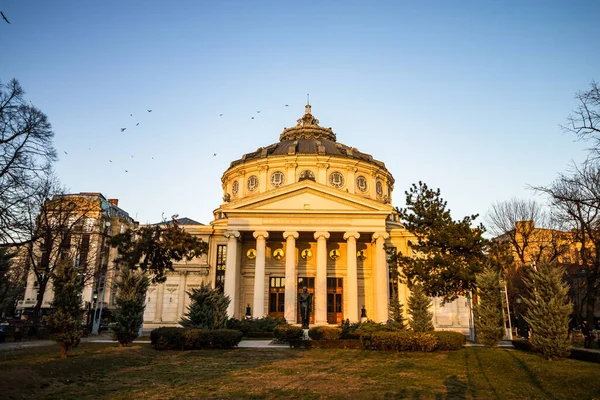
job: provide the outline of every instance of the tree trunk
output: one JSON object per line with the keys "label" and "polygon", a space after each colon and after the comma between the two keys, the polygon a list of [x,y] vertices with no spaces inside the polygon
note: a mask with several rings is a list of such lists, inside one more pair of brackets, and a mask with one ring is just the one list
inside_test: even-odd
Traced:
{"label": "tree trunk", "polygon": [[36,304],[34,308],[33,319],[34,325],[37,329],[41,322],[41,309],[43,302],[43,300],[48,281],[49,280],[45,279],[41,282],[39,282],[38,292],[36,300]]}
{"label": "tree trunk", "polygon": [[68,345],[64,344],[61,344],[61,349],[60,358],[63,359],[67,358],[67,353],[69,348]]}
{"label": "tree trunk", "polygon": [[594,316],[596,300],[595,284],[594,280],[589,277],[588,276],[587,285],[586,313],[587,324],[588,328],[592,329],[594,324]]}

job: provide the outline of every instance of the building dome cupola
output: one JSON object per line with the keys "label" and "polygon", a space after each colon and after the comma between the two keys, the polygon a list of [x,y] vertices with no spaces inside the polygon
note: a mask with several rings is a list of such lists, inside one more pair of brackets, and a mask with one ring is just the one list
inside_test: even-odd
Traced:
{"label": "building dome cupola", "polygon": [[296,140],[303,139],[326,139],[334,142],[336,141],[336,137],[331,128],[326,128],[319,126],[319,120],[312,115],[310,103],[305,106],[305,112],[303,116],[297,120],[297,125],[290,128],[284,128],[283,132],[280,135],[280,141]]}

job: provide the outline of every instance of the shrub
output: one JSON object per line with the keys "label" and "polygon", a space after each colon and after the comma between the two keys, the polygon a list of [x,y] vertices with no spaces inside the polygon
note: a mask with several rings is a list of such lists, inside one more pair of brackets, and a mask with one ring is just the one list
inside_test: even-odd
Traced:
{"label": "shrub", "polygon": [[431,333],[437,338],[436,350],[457,350],[461,349],[466,342],[466,337],[462,333],[449,331],[436,331]]}
{"label": "shrub", "polygon": [[311,339],[316,340],[336,340],[340,338],[343,329],[336,327],[319,326],[317,327],[310,328],[308,334]]}
{"label": "shrub", "polygon": [[235,347],[241,340],[243,334],[239,331],[227,329],[220,329],[211,331],[198,329],[190,329],[174,327],[162,327],[152,331],[150,336],[152,345],[155,349],[162,350],[177,350],[206,349],[210,348],[229,349]]}
{"label": "shrub", "polygon": [[261,318],[240,320],[233,318],[229,319],[226,324],[226,328],[238,330],[242,332],[244,336],[253,337],[268,337],[272,335],[261,335],[261,333],[273,333],[275,328],[286,323],[284,319],[280,318],[274,318],[268,316]]}
{"label": "shrub", "polygon": [[213,348],[224,349],[230,349],[238,345],[242,338],[242,332],[236,330],[226,329],[219,329],[211,332],[212,336],[211,344]]}
{"label": "shrub", "polygon": [[188,292],[192,303],[188,306],[188,311],[185,318],[181,321],[181,325],[187,328],[206,329],[211,330],[225,328],[227,321],[227,308],[230,302],[229,297],[225,295],[217,288],[212,288],[208,285],[203,284],[198,288]]}
{"label": "shrub", "polygon": [[371,333],[385,331],[390,331],[390,329],[387,325],[378,323],[371,321],[365,321],[367,322],[359,323],[355,331],[356,332],[361,335],[369,334]]}
{"label": "shrub", "polygon": [[378,350],[395,351],[399,352],[404,351],[417,351],[430,352],[436,349],[437,337],[430,333],[405,332],[399,331],[381,331],[366,335],[361,335],[361,343],[364,349]]}
{"label": "shrub", "polygon": [[303,338],[304,332],[302,328],[285,324],[287,325],[279,325],[275,328],[274,333],[276,339],[280,342],[285,343],[289,343],[295,340],[300,340]]}

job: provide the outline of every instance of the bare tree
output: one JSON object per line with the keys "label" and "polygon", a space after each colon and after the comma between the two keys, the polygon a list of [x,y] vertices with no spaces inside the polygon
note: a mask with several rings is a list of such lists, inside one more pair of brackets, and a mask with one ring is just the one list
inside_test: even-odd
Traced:
{"label": "bare tree", "polygon": [[596,302],[600,292],[600,162],[585,162],[582,166],[574,165],[568,174],[561,174],[553,183],[546,187],[539,187],[535,189],[548,195],[551,203],[556,211],[556,215],[560,222],[569,230],[573,240],[577,245],[578,253],[577,262],[582,268],[582,274],[585,281],[585,313],[589,324],[593,320]]}
{"label": "bare tree", "polygon": [[17,80],[14,79],[7,83],[0,82],[0,246],[6,246],[30,240],[27,222],[29,203],[39,194],[46,182],[51,171],[52,162],[56,160],[56,152],[52,145],[53,133],[49,122],[45,114],[24,99],[24,92]]}
{"label": "bare tree", "polygon": [[590,90],[583,92],[578,92],[575,96],[579,103],[577,108],[567,119],[567,123],[561,127],[563,131],[576,134],[580,139],[593,142],[593,147],[589,149],[592,153],[592,158],[596,158],[600,157],[600,88],[596,82],[592,81]]}
{"label": "bare tree", "polygon": [[34,323],[39,324],[42,304],[48,284],[60,262],[66,258],[70,258],[74,262],[83,285],[97,273],[103,265],[108,263],[108,240],[104,246],[90,247],[90,233],[104,235],[100,227],[86,226],[100,220],[98,217],[102,210],[100,199],[77,195],[59,194],[43,202],[42,207],[36,215],[35,210],[30,210],[31,221],[30,226],[32,230],[29,236],[37,239],[28,243],[27,256],[31,272],[35,277],[38,289],[34,311]]}
{"label": "bare tree", "polygon": [[498,202],[493,204],[486,217],[491,232],[496,236],[497,240],[509,243],[517,257],[518,266],[528,265],[537,263],[554,261],[560,254],[563,249],[561,243],[564,235],[556,227],[556,220],[544,210],[540,204],[532,200],[513,198],[506,201]]}

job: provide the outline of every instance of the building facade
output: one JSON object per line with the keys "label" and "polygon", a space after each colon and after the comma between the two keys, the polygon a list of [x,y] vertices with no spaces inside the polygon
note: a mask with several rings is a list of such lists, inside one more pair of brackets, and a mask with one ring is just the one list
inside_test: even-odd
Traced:
{"label": "building facade", "polygon": [[[144,324],[145,329],[168,325],[176,325],[185,312],[189,301],[186,292],[202,283],[222,286],[231,301],[228,312],[231,317],[284,317],[289,323],[299,323],[298,293],[305,287],[313,294],[312,325],[339,324],[342,320],[359,321],[362,316],[383,323],[390,318],[389,304],[398,300],[406,306],[409,292],[406,286],[393,281],[388,264],[386,248],[393,247],[407,255],[410,234],[402,225],[392,205],[394,179],[383,163],[353,147],[339,143],[333,129],[321,127],[307,104],[304,114],[294,127],[283,129],[278,142],[249,153],[234,161],[222,176],[223,202],[214,212],[214,220],[208,225],[193,223],[180,225],[209,243],[209,253],[202,258],[175,265],[175,271],[169,274],[165,283],[151,286],[148,292]],[[435,328],[469,332],[471,308],[464,297],[443,305],[435,298],[433,309]]]}

